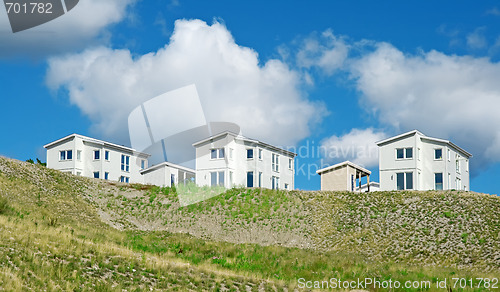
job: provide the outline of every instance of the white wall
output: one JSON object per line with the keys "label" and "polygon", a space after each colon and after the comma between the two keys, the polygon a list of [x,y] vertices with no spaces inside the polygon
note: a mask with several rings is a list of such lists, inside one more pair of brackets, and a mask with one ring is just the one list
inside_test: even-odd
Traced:
{"label": "white wall", "polygon": [[[291,155],[272,149],[264,144],[239,139],[232,135],[228,134],[217,138],[213,141],[208,141],[196,146],[196,181],[199,186],[210,185],[211,181],[211,172],[224,172],[224,186],[228,188],[235,186],[247,187],[247,171],[253,171],[253,187],[259,187],[259,172],[262,173],[261,187],[266,188],[272,188],[272,176],[279,177],[279,188],[284,189],[286,183],[289,189],[294,189],[294,171],[293,158]],[[211,159],[211,149],[218,149],[223,147],[225,154],[224,159]],[[278,172],[272,170],[272,154],[278,154],[279,164]],[[247,149],[253,149],[254,154],[252,159],[247,159]],[[292,158],[292,169],[288,169],[288,159]],[[259,160],[259,149],[262,149],[262,158]],[[230,172],[232,172],[233,180],[231,185],[230,178]],[[230,154],[231,149],[233,153],[231,158]]]}

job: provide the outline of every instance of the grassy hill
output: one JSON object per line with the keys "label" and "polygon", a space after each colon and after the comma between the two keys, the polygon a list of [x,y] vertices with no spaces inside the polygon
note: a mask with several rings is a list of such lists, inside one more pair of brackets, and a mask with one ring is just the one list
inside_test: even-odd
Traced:
{"label": "grassy hill", "polygon": [[500,277],[500,197],[462,192],[382,192],[362,194],[324,192],[278,191],[254,189],[232,189],[217,197],[181,208],[174,189],[112,183],[73,176],[39,166],[0,157],[0,290],[66,290],[139,291],[152,289],[173,290],[291,291],[298,289],[297,279],[327,280],[333,277],[345,280],[370,277],[403,281],[428,280],[434,283],[439,279],[455,277]]}

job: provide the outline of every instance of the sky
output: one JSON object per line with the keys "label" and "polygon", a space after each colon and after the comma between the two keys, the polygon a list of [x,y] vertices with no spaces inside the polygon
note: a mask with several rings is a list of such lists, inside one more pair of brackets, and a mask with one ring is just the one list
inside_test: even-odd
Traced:
{"label": "sky", "polygon": [[[23,160],[37,157],[46,159],[43,145],[70,134],[76,133],[130,146],[127,117],[134,108],[157,95],[195,83],[207,120],[236,123],[244,135],[298,152],[295,188],[310,190],[319,189],[319,176],[314,173],[317,168],[346,160],[350,160],[372,170],[372,180],[378,181],[378,154],[375,142],[416,128],[428,136],[450,140],[471,153],[471,191],[498,194],[497,175],[500,171],[500,8],[495,1],[287,1],[81,0],[77,6],[59,18],[28,30],[12,33],[5,9],[0,9],[0,93],[2,105],[0,155]],[[174,116],[178,112],[172,104],[164,113]]]}

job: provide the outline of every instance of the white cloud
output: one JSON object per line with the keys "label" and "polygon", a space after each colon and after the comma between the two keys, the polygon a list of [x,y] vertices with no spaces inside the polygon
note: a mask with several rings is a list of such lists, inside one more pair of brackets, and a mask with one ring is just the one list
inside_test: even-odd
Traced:
{"label": "white cloud", "polygon": [[[82,53],[69,55],[50,59],[46,83],[53,89],[67,88],[71,102],[79,107],[85,115],[89,116],[96,132],[106,138],[124,142],[128,141],[127,116],[134,107],[151,98],[170,90],[194,83],[197,87],[207,120],[214,121],[234,122],[241,126],[244,135],[279,145],[291,145],[308,136],[311,125],[320,120],[325,113],[322,105],[310,102],[298,88],[301,83],[300,74],[292,70],[283,62],[273,59],[260,66],[257,52],[249,48],[237,45],[231,34],[224,25],[217,23],[209,25],[199,20],[177,20],[169,44],[155,52],[135,57],[127,50],[115,50],[101,47],[87,50]],[[175,113],[175,104],[171,108],[165,109],[165,114]]]}
{"label": "white cloud", "polygon": [[321,142],[321,148],[325,158],[330,163],[348,160],[361,166],[366,167],[374,167],[378,166],[378,147],[375,142],[382,140],[388,136],[385,133],[371,128],[366,129],[353,129],[347,134],[340,136],[332,136],[326,139]]}
{"label": "white cloud", "polygon": [[493,150],[498,146],[500,126],[500,116],[498,112],[500,105],[500,84],[497,79],[500,74],[500,64],[485,58],[477,58],[466,56],[448,55],[435,51],[413,55],[406,55],[388,43],[379,43],[374,51],[353,62],[351,71],[362,97],[360,102],[369,112],[374,112],[381,122],[391,126],[398,132],[414,129],[418,129],[430,136],[449,139],[470,152],[475,156],[471,163],[475,171],[500,161],[500,152]]}
{"label": "white cloud", "polygon": [[466,38],[467,46],[472,49],[482,49],[487,47],[488,43],[485,36],[484,35],[485,27],[480,27],[476,29],[472,33],[468,34]]}
{"label": "white cloud", "polygon": [[28,30],[23,31],[16,33],[12,33],[5,8],[0,10],[0,57],[7,57],[18,54],[27,54],[31,56],[42,56],[48,54],[66,52],[69,50],[80,49],[91,44],[101,43],[106,40],[105,28],[114,23],[121,21],[126,15],[127,8],[137,0],[85,0],[80,2],[75,7],[64,15],[54,20]]}
{"label": "white cloud", "polygon": [[321,38],[319,38],[312,36],[304,40],[297,54],[297,66],[308,69],[313,67],[317,67],[330,76],[332,74],[337,70],[341,68],[348,56],[349,48],[343,37],[338,37],[333,34],[332,30],[326,30],[321,34]]}

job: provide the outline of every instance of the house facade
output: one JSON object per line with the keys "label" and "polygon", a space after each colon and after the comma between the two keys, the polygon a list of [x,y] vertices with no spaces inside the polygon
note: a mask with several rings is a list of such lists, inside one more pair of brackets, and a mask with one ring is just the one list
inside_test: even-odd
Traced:
{"label": "house facade", "polygon": [[45,145],[43,147],[47,149],[47,167],[80,176],[110,180],[131,183],[144,183],[144,178],[140,171],[148,167],[148,160],[149,154],[139,152],[131,148],[75,134],[73,134]]}
{"label": "house facade", "polygon": [[219,185],[229,188],[234,186],[255,187],[259,187],[273,189],[294,189],[294,161],[296,154],[292,152],[279,148],[257,140],[252,139],[230,132],[226,131],[195,143],[193,145],[196,150],[196,183],[200,186],[210,186]]}
{"label": "house facade", "polygon": [[470,191],[469,166],[469,160],[473,155],[453,143],[447,140],[429,137],[416,130],[415,130],[377,142],[379,149],[380,189],[384,191],[389,190],[448,190],[453,189]]}
{"label": "house facade", "polygon": [[195,170],[175,164],[168,162],[164,162],[140,171],[145,183],[163,187],[170,187],[173,185],[184,184],[190,182],[194,182],[195,176]]}
{"label": "house facade", "polygon": [[[321,191],[344,191],[359,192],[360,189],[366,191],[371,191],[370,176],[371,172],[364,168],[349,161],[345,161],[316,171],[320,175],[321,185]],[[367,177],[367,184],[364,190],[361,182],[362,177]]]}

